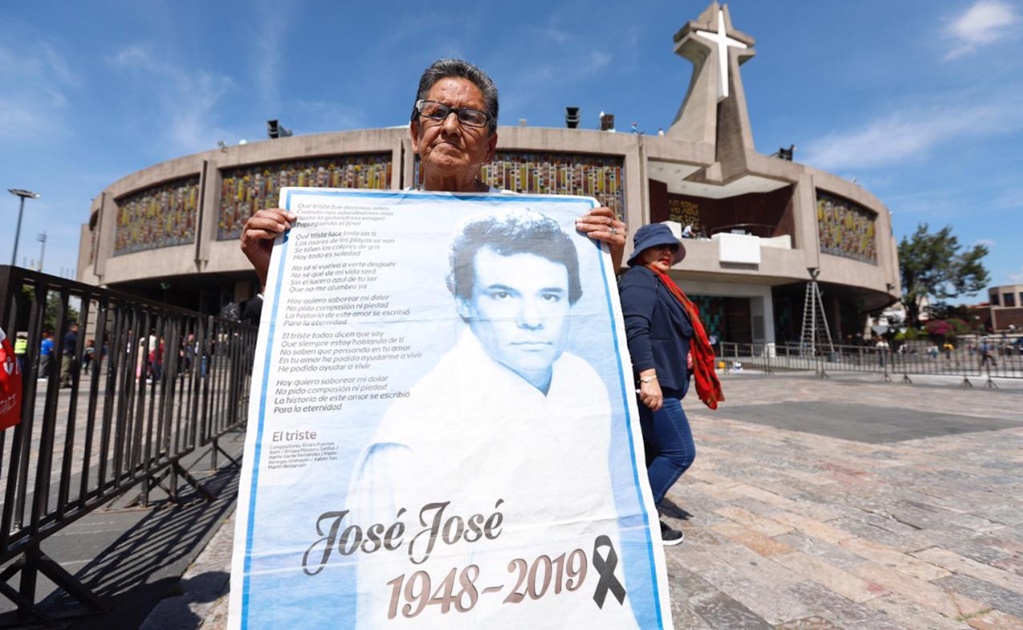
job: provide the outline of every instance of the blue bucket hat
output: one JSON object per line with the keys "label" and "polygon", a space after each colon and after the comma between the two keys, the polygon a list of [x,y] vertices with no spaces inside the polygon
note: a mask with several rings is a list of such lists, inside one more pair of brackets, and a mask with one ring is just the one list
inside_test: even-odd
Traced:
{"label": "blue bucket hat", "polygon": [[639,259],[643,251],[651,247],[662,245],[674,245],[678,247],[673,260],[673,265],[678,263],[686,257],[686,251],[684,246],[667,225],[661,224],[647,224],[638,229],[634,236],[634,250],[626,263],[631,267],[640,263]]}

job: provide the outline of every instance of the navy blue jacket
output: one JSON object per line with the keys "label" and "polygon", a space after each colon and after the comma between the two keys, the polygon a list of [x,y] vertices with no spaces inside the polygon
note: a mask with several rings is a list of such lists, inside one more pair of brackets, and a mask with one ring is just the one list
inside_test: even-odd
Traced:
{"label": "navy blue jacket", "polygon": [[684,396],[689,386],[689,372],[686,366],[686,361],[694,331],[689,317],[682,306],[649,269],[639,265],[629,270],[618,282],[629,350],[632,358],[633,369],[636,374],[655,367],[659,386],[669,395]]}

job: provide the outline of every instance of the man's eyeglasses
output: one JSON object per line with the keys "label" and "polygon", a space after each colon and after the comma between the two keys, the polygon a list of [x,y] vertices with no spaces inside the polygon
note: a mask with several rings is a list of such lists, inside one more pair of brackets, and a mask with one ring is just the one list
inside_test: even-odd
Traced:
{"label": "man's eyeglasses", "polygon": [[416,110],[420,116],[433,120],[439,121],[443,121],[453,112],[455,112],[460,123],[470,127],[485,127],[488,123],[491,117],[485,112],[468,108],[454,108],[439,102],[421,99],[416,102]]}

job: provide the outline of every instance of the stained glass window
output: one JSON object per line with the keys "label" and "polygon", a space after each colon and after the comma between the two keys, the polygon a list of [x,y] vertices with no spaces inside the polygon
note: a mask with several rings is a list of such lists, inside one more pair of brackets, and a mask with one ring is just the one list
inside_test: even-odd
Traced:
{"label": "stained glass window", "polygon": [[862,207],[846,199],[817,191],[817,216],[821,252],[853,259],[877,265],[877,244],[875,223],[876,215]]}
{"label": "stained glass window", "polygon": [[217,240],[229,240],[238,238],[247,219],[259,209],[278,207],[280,188],[290,186],[342,188],[389,189],[391,185],[392,153],[365,155],[345,155],[314,159],[286,161],[232,169],[223,171]]}
{"label": "stained glass window", "polygon": [[625,213],[625,202],[624,159],[620,156],[603,156],[545,152],[498,151],[492,163],[485,165],[481,170],[480,179],[486,183],[496,187],[522,193],[586,195],[594,197],[604,206],[611,208],[619,217]]}
{"label": "stained glass window", "polygon": [[115,237],[114,256],[167,247],[195,243],[200,179],[197,175],[155,186],[123,198],[117,201],[117,223]]}

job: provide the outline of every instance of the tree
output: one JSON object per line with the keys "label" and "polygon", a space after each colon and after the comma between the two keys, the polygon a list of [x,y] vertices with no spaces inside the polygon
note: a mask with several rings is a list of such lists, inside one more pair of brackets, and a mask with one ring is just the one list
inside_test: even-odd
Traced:
{"label": "tree", "polygon": [[[17,306],[17,319],[14,330],[23,331],[28,329],[31,310],[35,297],[34,287],[22,285],[19,293],[14,296]],[[43,329],[53,332],[57,331],[58,317],[61,302],[60,293],[48,290],[43,313]],[[65,317],[65,321],[68,325],[73,322],[78,322],[80,315],[78,309],[73,305],[79,300],[70,297]]]}
{"label": "tree", "polygon": [[[47,296],[46,310],[44,320],[44,329],[53,331],[57,331],[58,323],[57,318],[60,307],[60,294],[51,290]],[[78,310],[69,304],[65,316],[65,325],[68,325],[79,320],[79,314]]]}
{"label": "tree", "polygon": [[903,287],[902,302],[905,306],[908,322],[913,326],[918,326],[924,299],[942,300],[956,297],[962,294],[973,294],[984,288],[989,281],[989,275],[981,260],[989,252],[985,245],[979,244],[964,250],[951,231],[951,226],[946,226],[934,234],[929,234],[927,223],[918,224],[916,232],[909,238],[904,237],[898,247],[899,261]]}

